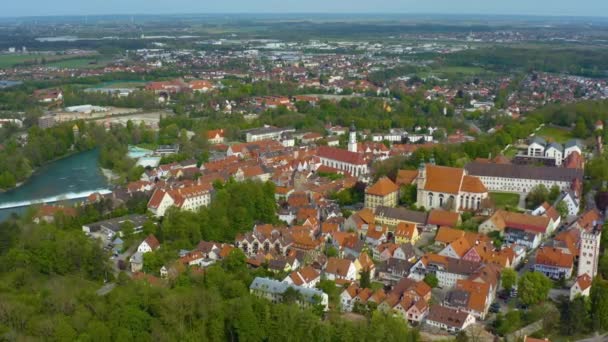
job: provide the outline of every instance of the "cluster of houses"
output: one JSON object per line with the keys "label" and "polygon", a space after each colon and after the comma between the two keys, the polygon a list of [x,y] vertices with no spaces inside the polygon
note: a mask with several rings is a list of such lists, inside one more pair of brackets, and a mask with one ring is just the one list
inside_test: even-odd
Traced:
{"label": "cluster of houses", "polygon": [[[339,302],[341,311],[382,310],[395,313],[411,324],[425,324],[455,333],[480,320],[485,320],[500,287],[500,270],[521,266],[530,255],[534,255],[532,269],[555,279],[575,278],[571,296],[588,295],[592,279],[596,276],[603,214],[594,209],[579,215],[583,172],[580,168],[521,165],[501,157],[490,160],[479,159],[460,168],[435,165],[432,159],[415,170],[400,170],[394,179],[382,177],[372,182],[372,162],[390,156],[390,151],[383,143],[359,142],[357,130],[332,126],[327,129],[335,136],[347,135],[346,149],[333,146],[317,146],[313,135],[296,136],[294,130],[269,127],[245,132],[245,142],[226,145],[225,131],[221,129],[209,131],[207,136],[214,148],[225,151],[225,155],[202,164],[189,160],[147,168],[140,180],[130,183],[122,190],[129,196],[144,196],[151,217],[161,218],[171,208],[194,211],[207,206],[213,201],[215,181],[272,181],[276,187],[277,217],[283,224],[273,225],[257,223],[251,231],[238,235],[232,244],[202,241],[194,249],[181,251],[174,261],[155,271],[162,278],[171,278],[188,268],[200,271],[227,256],[236,248],[244,252],[248,266],[254,268],[263,267],[275,274],[273,278],[256,278],[249,288],[252,294],[277,302],[282,300],[289,289],[297,291],[300,305],[328,309],[328,296],[316,287],[322,279],[331,280],[342,289]],[[561,194],[555,203],[545,203],[531,212],[513,212],[493,208],[490,191],[512,192],[524,196],[539,184],[560,187]],[[127,221],[135,233],[141,232],[148,216],[136,215],[85,225],[82,230],[88,235],[101,240],[115,255],[124,252],[122,231]],[[144,270],[144,255],[161,248],[159,240],[151,234],[143,240],[129,259],[129,270],[136,275]],[[346,217],[333,196],[341,190],[357,187],[364,193],[364,202]],[[416,186],[416,211],[398,206],[402,188]],[[480,223],[477,233],[461,230],[463,213],[476,214]],[[431,301],[431,288],[426,281],[432,276],[447,294],[441,301]],[[559,202],[565,203],[571,224],[567,224],[557,208]],[[285,144],[287,138],[311,140],[300,146]],[[362,286],[362,278],[382,285],[374,290]],[[95,194],[90,202],[116,196]]]}

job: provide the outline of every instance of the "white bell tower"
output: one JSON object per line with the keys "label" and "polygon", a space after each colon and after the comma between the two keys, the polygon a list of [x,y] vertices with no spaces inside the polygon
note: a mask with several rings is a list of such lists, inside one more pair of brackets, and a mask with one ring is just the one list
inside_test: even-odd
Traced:
{"label": "white bell tower", "polygon": [[353,121],[353,123],[351,125],[350,129],[348,147],[348,151],[357,153],[357,137],[356,128]]}

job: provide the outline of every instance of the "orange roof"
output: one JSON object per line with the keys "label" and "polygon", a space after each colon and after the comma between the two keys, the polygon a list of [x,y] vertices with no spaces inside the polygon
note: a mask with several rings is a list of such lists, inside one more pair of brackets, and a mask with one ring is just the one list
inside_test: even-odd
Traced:
{"label": "orange roof", "polygon": [[464,175],[464,170],[460,168],[456,168],[426,164],[426,179],[424,187],[424,190],[443,193],[458,194],[461,187],[461,183]]}
{"label": "orange roof", "polygon": [[153,250],[157,249],[160,245],[160,243],[156,237],[152,234],[151,234],[144,240],[148,245],[152,250]]}
{"label": "orange roof", "polygon": [[443,243],[445,244],[449,244],[465,235],[465,231],[444,226],[439,228],[435,237],[435,242]]}
{"label": "orange roof", "polygon": [[397,226],[394,234],[395,234],[396,237],[403,237],[408,239],[412,239],[413,238],[417,228],[417,225],[412,223],[400,222]]}
{"label": "orange roof", "polygon": [[490,219],[499,230],[503,230],[507,227],[540,233],[545,233],[550,222],[550,218],[542,216],[536,216],[514,212],[510,212],[498,209]]}
{"label": "orange roof", "polygon": [[318,278],[320,274],[316,269],[311,266],[307,266],[297,271],[294,271],[289,275],[295,285],[300,286],[309,283],[314,280]]}
{"label": "orange roof", "polygon": [[570,254],[563,253],[561,249],[559,249],[548,247],[541,247],[537,253],[536,259],[536,263],[539,264],[558,267],[565,268],[572,268],[574,261],[574,256]]}
{"label": "orange roof", "polygon": [[375,219],[375,216],[373,212],[369,208],[365,208],[356,213],[365,223],[369,224],[374,223]]}
{"label": "orange roof", "polygon": [[600,222],[601,218],[601,216],[600,212],[596,209],[591,209],[593,210],[586,211],[582,216],[577,222],[583,229],[588,230],[592,229],[593,228],[593,224],[597,222]]}
{"label": "orange roof", "polygon": [[477,282],[470,280],[458,280],[456,287],[460,289],[469,293],[468,308],[474,310],[478,312],[485,312],[486,305],[488,295],[490,291],[490,285],[487,283],[483,283]]}
{"label": "orange roof", "polygon": [[418,171],[416,170],[399,170],[397,174],[396,180],[396,184],[399,185],[403,185],[412,184],[414,181],[418,176]]}
{"label": "orange roof", "polygon": [[428,218],[428,224],[433,225],[452,227],[456,227],[461,216],[457,212],[453,212],[444,210],[439,210],[435,209],[430,211]]}
{"label": "orange roof", "polygon": [[325,271],[328,273],[338,275],[343,277],[347,276],[349,269],[352,263],[349,259],[342,259],[334,257],[330,257],[328,261]]}
{"label": "orange roof", "polygon": [[217,135],[218,136],[222,138],[224,137],[224,130],[222,129],[218,129],[216,130],[211,130],[207,132],[207,138],[210,139],[215,139]]}
{"label": "orange roof", "polygon": [[560,233],[555,237],[554,241],[562,241],[566,245],[570,252],[572,254],[576,256],[579,254],[579,250],[578,245],[580,238],[581,231],[578,229],[570,229]]}
{"label": "orange roof", "polygon": [[465,175],[463,179],[461,190],[465,192],[474,193],[486,193],[487,189],[478,177],[471,176],[467,175]]}
{"label": "orange roof", "polygon": [[386,228],[388,227],[374,226],[373,225],[368,228],[366,235],[366,237],[377,240],[381,239],[386,233],[388,229]]}
{"label": "orange roof", "polygon": [[383,197],[396,192],[399,191],[399,187],[388,178],[386,177],[381,177],[375,184],[370,187],[366,189],[366,194]]}
{"label": "orange roof", "polygon": [[450,244],[450,245],[454,251],[460,258],[466,254],[466,252],[470,250],[471,246],[465,236],[462,236],[456,240],[451,243]]}
{"label": "orange roof", "polygon": [[327,234],[340,231],[339,230],[339,224],[335,223],[326,222],[322,223],[321,228],[322,233]]}
{"label": "orange roof", "polygon": [[360,264],[361,264],[362,269],[367,270],[373,269],[375,266],[375,265],[373,261],[369,256],[367,253],[361,253],[358,259]]}
{"label": "orange roof", "polygon": [[592,278],[586,273],[577,277],[576,281],[578,284],[581,291],[583,291],[590,287],[592,284]]}

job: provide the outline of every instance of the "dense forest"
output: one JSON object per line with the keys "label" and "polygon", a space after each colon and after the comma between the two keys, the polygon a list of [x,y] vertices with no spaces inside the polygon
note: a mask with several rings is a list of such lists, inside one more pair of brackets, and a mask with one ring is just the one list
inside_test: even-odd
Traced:
{"label": "dense forest", "polygon": [[560,48],[548,46],[549,47],[498,47],[469,50],[447,55],[445,61],[448,65],[461,66],[480,66],[490,70],[503,72],[516,70],[525,71],[542,71],[556,73],[566,73],[583,76],[594,77],[606,77],[608,69],[608,62],[605,51],[600,49],[586,48],[575,49],[571,48]]}

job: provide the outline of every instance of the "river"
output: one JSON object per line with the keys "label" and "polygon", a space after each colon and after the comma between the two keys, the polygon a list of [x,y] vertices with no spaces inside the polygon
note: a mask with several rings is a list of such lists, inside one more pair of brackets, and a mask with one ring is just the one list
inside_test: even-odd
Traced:
{"label": "river", "polygon": [[21,186],[0,194],[0,221],[5,220],[12,213],[22,214],[31,205],[37,203],[51,203],[85,198],[90,194],[97,191],[106,192],[109,184],[99,168],[98,161],[98,150],[92,150],[73,155],[50,163],[40,168]]}

